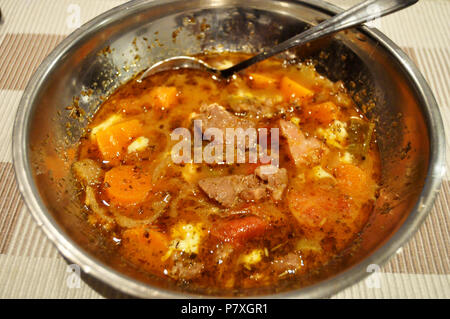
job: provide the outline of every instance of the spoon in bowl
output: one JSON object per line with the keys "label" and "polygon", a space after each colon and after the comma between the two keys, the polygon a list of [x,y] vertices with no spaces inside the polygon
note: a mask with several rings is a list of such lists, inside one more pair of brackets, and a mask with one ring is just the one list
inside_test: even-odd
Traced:
{"label": "spoon in bowl", "polygon": [[267,50],[226,69],[220,70],[213,67],[198,58],[186,56],[178,56],[166,59],[154,64],[150,67],[139,77],[138,81],[142,81],[144,78],[162,71],[187,68],[203,70],[215,75],[220,78],[227,78],[240,71],[252,65],[275,55],[295,46],[298,46],[337,32],[346,29],[350,28],[397,11],[407,7],[417,2],[419,0],[367,0],[354,6],[287,40]]}

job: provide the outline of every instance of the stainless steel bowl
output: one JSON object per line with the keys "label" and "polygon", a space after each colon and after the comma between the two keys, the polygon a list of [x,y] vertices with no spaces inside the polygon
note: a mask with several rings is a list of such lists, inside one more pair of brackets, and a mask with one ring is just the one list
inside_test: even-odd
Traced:
{"label": "stainless steel bowl", "polygon": [[314,276],[255,290],[229,291],[183,290],[169,281],[144,274],[124,263],[111,247],[86,225],[80,213],[82,209],[70,174],[71,152],[88,120],[106,94],[144,68],[161,59],[171,56],[226,50],[253,52],[294,35],[310,24],[314,24],[340,9],[320,1],[218,0],[174,1],[134,1],[115,8],[95,18],[67,37],[42,63],[31,79],[23,95],[15,121],[13,139],[13,152],[16,175],[24,200],[39,225],[64,256],[81,266],[85,272],[126,293],[141,297],[179,297],[211,295],[259,295],[286,297],[327,297],[369,275],[368,266],[372,264],[382,265],[416,231],[430,210],[439,188],[444,168],[444,134],[442,120],[435,100],[425,80],[411,61],[398,47],[378,31],[365,27],[340,33],[334,37],[315,42],[289,53],[301,57],[309,57],[316,61],[319,71],[334,80],[342,80],[352,92],[356,101],[371,106],[363,110],[377,122],[377,136],[383,164],[383,186],[370,220],[357,243]]}

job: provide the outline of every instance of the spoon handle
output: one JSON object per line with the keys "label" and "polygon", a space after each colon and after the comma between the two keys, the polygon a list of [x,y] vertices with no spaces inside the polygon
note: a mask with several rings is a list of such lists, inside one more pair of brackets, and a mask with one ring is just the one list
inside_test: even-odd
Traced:
{"label": "spoon handle", "polygon": [[419,0],[367,0],[350,8],[295,36],[266,51],[256,55],[249,59],[243,61],[227,69],[219,71],[223,77],[228,77],[235,73],[248,67],[253,64],[259,62],[288,49],[311,41],[337,32],[392,13],[416,3]]}

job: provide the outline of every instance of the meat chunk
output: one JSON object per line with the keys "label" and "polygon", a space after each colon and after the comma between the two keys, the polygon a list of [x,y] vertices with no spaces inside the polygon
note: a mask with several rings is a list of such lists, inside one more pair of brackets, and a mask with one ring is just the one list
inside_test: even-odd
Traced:
{"label": "meat chunk", "polygon": [[200,108],[201,113],[194,117],[194,120],[202,120],[202,130],[204,131],[209,128],[217,128],[221,130],[225,134],[227,128],[241,128],[245,130],[254,127],[254,124],[249,121],[240,118],[227,111],[224,107],[216,103],[214,103],[209,105],[205,105]]}
{"label": "meat chunk", "polygon": [[287,140],[289,148],[290,154],[296,165],[307,164],[307,163],[316,161],[325,149],[322,143],[317,139],[313,137],[307,138],[300,129],[294,123],[284,120],[280,120],[279,124],[280,124],[281,133]]}
{"label": "meat chunk", "polygon": [[266,188],[271,191],[272,197],[276,200],[280,200],[284,191],[287,186],[288,181],[287,172],[285,168],[279,168],[275,166],[271,165],[264,165],[257,168],[256,167],[255,174],[262,180],[267,182]]}
{"label": "meat chunk", "polygon": [[72,164],[72,170],[75,176],[80,183],[84,186],[91,185],[95,185],[101,183],[104,173],[102,169],[99,164],[95,161],[91,159],[86,158]]}
{"label": "meat chunk", "polygon": [[255,174],[247,175],[232,175],[220,177],[206,178],[199,181],[200,188],[211,198],[217,201],[222,205],[226,207],[233,207],[242,200],[247,201],[257,201],[267,196],[268,193],[271,193],[274,200],[280,200],[282,196],[283,192],[287,185],[287,172],[285,168],[280,169],[271,165],[266,165],[260,167],[255,170]]}
{"label": "meat chunk", "polygon": [[265,196],[266,188],[255,175],[232,175],[220,177],[206,178],[199,181],[200,188],[211,198],[216,200],[222,205],[226,207],[232,207],[239,203],[240,199],[247,200],[258,200]]}

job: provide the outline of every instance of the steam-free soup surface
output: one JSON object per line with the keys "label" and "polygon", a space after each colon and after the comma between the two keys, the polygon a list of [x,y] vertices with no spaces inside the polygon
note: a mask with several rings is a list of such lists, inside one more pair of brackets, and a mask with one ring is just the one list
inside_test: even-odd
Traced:
{"label": "steam-free soup surface", "polygon": [[[311,63],[291,63],[271,58],[226,81],[217,79],[207,73],[195,70],[175,70],[156,74],[140,82],[133,80],[117,89],[101,106],[80,143],[78,160],[73,166],[73,172],[80,183],[87,210],[87,221],[107,235],[116,245],[124,260],[142,271],[172,280],[185,287],[209,289],[213,291],[229,291],[233,289],[272,286],[284,280],[291,280],[321,268],[356,240],[371,213],[379,179],[379,163],[373,125],[359,111],[341,83],[334,83],[318,74]],[[250,148],[245,147],[246,163],[227,163],[225,159],[226,141],[217,141],[224,149],[224,161],[195,163],[193,157],[176,164],[172,158],[173,147],[182,139],[171,139],[171,133],[178,128],[185,128],[192,134],[190,153],[194,153],[194,129],[198,135],[211,127],[255,129],[259,138],[266,139],[267,145],[257,145],[275,159],[275,144],[270,144],[276,128],[279,133],[279,164],[265,162],[258,157],[256,163],[249,163]],[[245,55],[225,53],[202,57],[213,65],[224,67],[243,59]],[[204,140],[199,150],[204,152],[211,141]],[[194,120],[202,120],[202,128],[194,128]]]}

